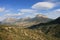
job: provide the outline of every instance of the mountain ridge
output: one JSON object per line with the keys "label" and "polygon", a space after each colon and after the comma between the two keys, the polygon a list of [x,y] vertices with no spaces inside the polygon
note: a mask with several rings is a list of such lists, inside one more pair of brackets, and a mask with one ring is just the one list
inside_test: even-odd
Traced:
{"label": "mountain ridge", "polygon": [[[57,22],[57,20],[60,20],[60,18],[57,18],[56,20],[53,20],[49,22],[47,22],[51,24],[47,24],[47,23],[41,23],[41,24],[40,23],[26,28],[20,28],[20,26],[19,27],[16,27],[11,25],[5,25],[3,24],[2,25],[0,24],[0,40],[60,40],[60,25],[59,22]],[[29,28],[34,26],[35,28]],[[54,23],[56,21],[56,23]],[[52,21],[54,21],[52,22]],[[54,24],[53,23],[54,23]]]}

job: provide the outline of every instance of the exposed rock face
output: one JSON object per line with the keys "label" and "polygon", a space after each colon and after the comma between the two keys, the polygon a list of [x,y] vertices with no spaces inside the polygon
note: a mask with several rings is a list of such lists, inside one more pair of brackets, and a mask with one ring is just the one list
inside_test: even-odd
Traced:
{"label": "exposed rock face", "polygon": [[36,17],[48,18],[47,16],[41,14],[37,14]]}

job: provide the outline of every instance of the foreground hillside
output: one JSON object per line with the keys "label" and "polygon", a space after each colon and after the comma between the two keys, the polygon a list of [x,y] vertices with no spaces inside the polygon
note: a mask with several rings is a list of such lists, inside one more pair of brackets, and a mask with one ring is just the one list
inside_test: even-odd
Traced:
{"label": "foreground hillside", "polygon": [[[52,30],[46,33],[45,34],[43,29],[43,33],[40,29],[33,29],[21,28],[12,27],[8,27],[4,26],[6,27],[0,27],[0,40],[60,40],[60,33],[59,35],[60,30],[59,32],[60,28],[59,30],[57,26],[57,29],[50,29]],[[56,35],[55,33],[56,31]],[[54,32],[54,30],[55,30],[55,31]]]}
{"label": "foreground hillside", "polygon": [[0,40],[60,40],[60,20],[59,22],[60,18],[57,18],[57,19],[47,23],[42,23],[28,27],[29,28],[22,28],[24,27],[21,28],[17,26],[9,25],[3,25],[5,24],[1,25],[0,26]]}
{"label": "foreground hillside", "polygon": [[47,40],[45,34],[43,33],[39,30],[35,30],[24,28],[15,27],[11,27],[4,25],[6,26],[0,25],[0,26],[4,26],[2,27],[0,27],[0,40]]}

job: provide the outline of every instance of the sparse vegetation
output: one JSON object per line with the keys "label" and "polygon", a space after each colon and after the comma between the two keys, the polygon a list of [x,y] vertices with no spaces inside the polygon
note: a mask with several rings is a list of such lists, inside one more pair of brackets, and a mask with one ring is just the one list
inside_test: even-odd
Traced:
{"label": "sparse vegetation", "polygon": [[[26,28],[23,27],[21,28],[14,25],[15,26],[11,25],[3,25],[5,24],[0,25],[0,40],[60,40],[60,24],[59,23],[55,24],[57,23],[54,24],[49,22],[48,24],[46,23],[42,24],[44,23],[40,24],[34,25],[30,27]],[[55,22],[55,21],[54,20],[54,22]]]}

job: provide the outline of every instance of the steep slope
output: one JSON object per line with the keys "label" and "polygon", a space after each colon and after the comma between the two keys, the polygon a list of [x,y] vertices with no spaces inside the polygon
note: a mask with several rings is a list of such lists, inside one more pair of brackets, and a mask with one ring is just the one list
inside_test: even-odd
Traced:
{"label": "steep slope", "polygon": [[60,17],[58,17],[58,18],[48,23],[56,24],[60,24]]}
{"label": "steep slope", "polygon": [[[43,32],[44,32],[47,34],[54,36],[58,38],[60,38],[60,17],[55,20],[48,23],[47,22],[45,26],[47,27],[44,27],[42,27]],[[44,29],[44,28],[47,30],[45,32]]]}
{"label": "steep slope", "polygon": [[39,28],[41,26],[51,25],[60,24],[60,17],[57,18],[57,19],[49,21],[45,23],[41,23],[34,25],[32,25],[31,27],[27,27],[33,29],[35,28]]}
{"label": "steep slope", "polygon": [[31,29],[35,29],[40,30],[47,35],[48,39],[51,40],[60,40],[60,17],[50,22],[46,23],[39,23],[41,24],[34,25],[30,27],[27,28]]}

